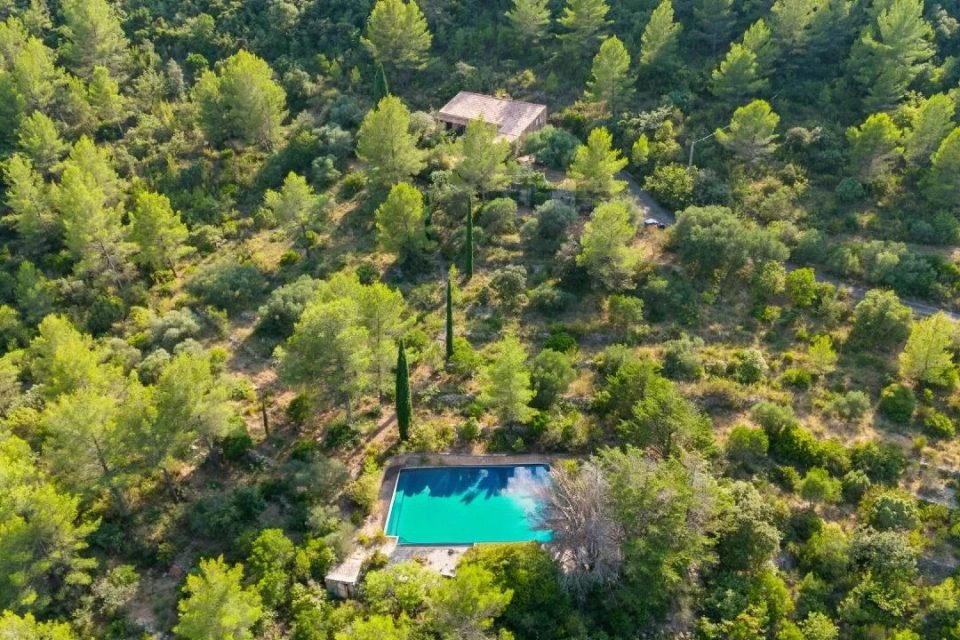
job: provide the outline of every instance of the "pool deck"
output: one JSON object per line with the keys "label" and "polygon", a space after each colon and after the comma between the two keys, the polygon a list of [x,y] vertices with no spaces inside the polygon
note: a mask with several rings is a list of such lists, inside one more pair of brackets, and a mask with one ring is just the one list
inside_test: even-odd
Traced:
{"label": "pool deck", "polygon": [[[378,505],[361,530],[371,534],[384,531],[400,471],[406,469],[432,467],[551,464],[560,460],[568,460],[574,456],[567,455],[533,454],[490,454],[478,455],[435,453],[409,453],[391,457],[385,463],[378,499]],[[358,548],[326,576],[326,588],[335,596],[343,598],[354,597],[365,561],[378,550],[390,557],[390,564],[411,560],[421,562],[443,576],[452,577],[461,558],[473,545],[398,545],[396,537],[388,537],[387,543],[377,548]]]}
{"label": "pool deck", "polygon": [[445,577],[453,577],[456,572],[456,568],[461,558],[472,546],[467,545],[447,546],[432,546],[404,545],[396,547],[390,558],[390,565],[412,560],[420,563]]}

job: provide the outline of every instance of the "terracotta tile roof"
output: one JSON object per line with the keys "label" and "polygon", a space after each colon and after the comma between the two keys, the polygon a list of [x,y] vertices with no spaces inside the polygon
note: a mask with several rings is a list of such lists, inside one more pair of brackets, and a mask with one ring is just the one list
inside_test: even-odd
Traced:
{"label": "terracotta tile roof", "polygon": [[496,125],[500,136],[513,140],[524,134],[547,109],[545,105],[506,99],[465,91],[461,91],[440,110],[438,116],[441,121],[462,125],[472,120],[482,119]]}

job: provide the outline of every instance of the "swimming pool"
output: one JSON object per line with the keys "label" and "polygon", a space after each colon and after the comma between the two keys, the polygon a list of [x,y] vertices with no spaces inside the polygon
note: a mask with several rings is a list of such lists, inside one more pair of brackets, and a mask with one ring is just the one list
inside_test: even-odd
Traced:
{"label": "swimming pool", "polygon": [[386,529],[387,535],[397,536],[401,545],[429,545],[535,541],[548,541],[551,536],[549,531],[536,529],[536,515],[541,507],[541,500],[537,496],[537,490],[549,483],[549,467],[545,465],[499,465],[495,466],[465,466],[407,469],[399,472]]}

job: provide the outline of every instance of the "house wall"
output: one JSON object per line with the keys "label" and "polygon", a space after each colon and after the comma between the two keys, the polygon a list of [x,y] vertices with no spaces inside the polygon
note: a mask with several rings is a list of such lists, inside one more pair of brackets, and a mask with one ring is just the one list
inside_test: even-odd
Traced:
{"label": "house wall", "polygon": [[356,584],[343,582],[327,578],[325,581],[326,590],[335,597],[341,599],[347,599],[356,595]]}

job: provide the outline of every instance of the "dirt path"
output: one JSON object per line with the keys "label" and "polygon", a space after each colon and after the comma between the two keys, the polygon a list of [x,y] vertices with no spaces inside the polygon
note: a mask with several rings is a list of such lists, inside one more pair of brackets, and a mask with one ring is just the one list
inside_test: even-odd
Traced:
{"label": "dirt path", "polygon": [[[626,182],[628,191],[643,212],[643,219],[651,218],[668,226],[674,224],[676,220],[675,215],[657,203],[649,193],[643,190],[633,177],[625,171],[621,171],[616,177]],[[911,299],[901,298],[902,303],[912,309],[917,316],[924,317],[940,312],[947,314],[951,319],[960,321],[960,313],[949,308]],[[838,278],[817,272],[818,281],[832,284],[846,289],[855,301],[862,300],[871,288],[875,288],[843,281]],[[801,267],[802,265],[787,264],[787,270],[793,270]]]}
{"label": "dirt path", "polygon": [[675,215],[655,201],[652,196],[641,188],[632,175],[625,171],[621,171],[617,176],[617,178],[626,182],[628,191],[634,199],[641,210],[643,219],[652,218],[663,224],[669,226],[674,224],[676,220]]}

